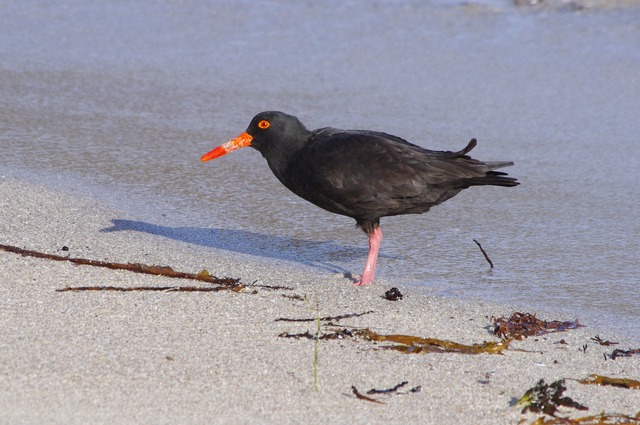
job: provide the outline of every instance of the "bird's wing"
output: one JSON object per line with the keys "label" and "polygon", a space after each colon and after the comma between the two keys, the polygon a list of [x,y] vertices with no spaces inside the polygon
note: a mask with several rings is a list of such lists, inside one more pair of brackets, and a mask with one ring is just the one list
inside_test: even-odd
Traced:
{"label": "bird's wing", "polygon": [[[379,132],[321,129],[315,131],[292,166],[291,177],[297,180],[291,189],[306,199],[334,212],[342,205],[357,206],[386,205],[392,209],[394,203],[403,202],[412,198],[418,198],[425,204],[436,202],[444,190],[450,189],[448,184],[456,180],[484,176],[488,168],[481,162],[472,159],[465,155],[475,146],[475,139],[464,149],[457,152],[431,151],[412,144],[398,137]],[[337,206],[332,209],[327,207],[331,202]]]}

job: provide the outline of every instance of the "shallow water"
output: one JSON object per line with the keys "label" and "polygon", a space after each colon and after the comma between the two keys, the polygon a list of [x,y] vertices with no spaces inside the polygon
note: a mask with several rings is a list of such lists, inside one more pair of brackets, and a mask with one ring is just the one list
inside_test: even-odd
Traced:
{"label": "shallow water", "polygon": [[[516,7],[510,2],[370,2],[353,0],[304,4],[281,1],[88,3],[79,1],[43,2],[4,2],[0,14],[0,172],[39,180],[47,184],[89,192],[123,208],[145,213],[145,231],[190,243],[288,261],[328,273],[361,272],[367,250],[366,240],[350,219],[329,214],[295,197],[278,183],[257,151],[247,149],[206,164],[199,164],[200,155],[244,130],[255,113],[273,108],[295,114],[310,128],[326,126],[375,129],[392,133],[431,149],[460,150],[472,136],[480,141],[472,156],[486,160],[512,160],[517,164],[507,171],[523,183],[517,188],[471,188],[425,215],[388,218],[382,221],[384,235],[378,276],[392,283],[418,285],[437,295],[484,298],[540,308],[565,309],[580,317],[602,317],[634,332],[640,331],[640,263],[638,205],[640,109],[640,6],[627,0],[624,7],[577,8],[574,3],[553,2],[547,7]],[[472,239],[480,240],[497,267],[491,271]],[[123,230],[139,224],[123,221],[117,223]]]}

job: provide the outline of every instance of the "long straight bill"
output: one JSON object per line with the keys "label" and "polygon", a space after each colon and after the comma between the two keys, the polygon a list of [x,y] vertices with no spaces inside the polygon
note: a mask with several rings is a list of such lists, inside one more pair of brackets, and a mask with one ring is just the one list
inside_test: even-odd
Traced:
{"label": "long straight bill", "polygon": [[245,132],[237,137],[219,146],[207,153],[201,157],[201,161],[204,162],[214,159],[229,153],[240,148],[250,146],[253,138],[252,136]]}

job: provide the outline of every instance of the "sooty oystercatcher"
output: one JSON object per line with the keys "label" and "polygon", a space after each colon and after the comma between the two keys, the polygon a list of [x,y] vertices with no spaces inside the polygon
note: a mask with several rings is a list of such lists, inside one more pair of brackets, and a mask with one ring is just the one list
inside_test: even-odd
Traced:
{"label": "sooty oystercatcher", "polygon": [[267,111],[255,116],[245,132],[201,157],[202,162],[216,158],[242,147],[251,146],[261,153],[280,182],[298,196],[330,212],[352,217],[369,238],[369,252],[363,274],[355,284],[359,286],[372,284],[382,235],[379,225],[381,217],[405,214],[420,214],[452,197],[464,189],[475,185],[514,186],[519,184],[516,179],[494,170],[512,165],[514,162],[484,162],[470,158],[467,154],[477,145],[473,138],[465,148],[457,152],[429,150],[410,143],[396,136],[374,131],[325,128],[310,131],[295,117],[278,111]]}

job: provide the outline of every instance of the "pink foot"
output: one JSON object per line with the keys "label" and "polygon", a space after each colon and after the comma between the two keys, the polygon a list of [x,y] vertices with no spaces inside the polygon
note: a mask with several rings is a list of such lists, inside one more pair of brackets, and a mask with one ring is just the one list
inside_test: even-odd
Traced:
{"label": "pink foot", "polygon": [[367,286],[371,284],[373,280],[372,279],[368,280],[364,280],[362,276],[361,278],[357,280],[354,284],[356,286]]}
{"label": "pink foot", "polygon": [[359,280],[355,282],[355,286],[364,286],[369,285],[373,282],[377,261],[379,251],[382,238],[382,232],[380,227],[376,227],[373,232],[369,236],[369,250],[363,274]]}

